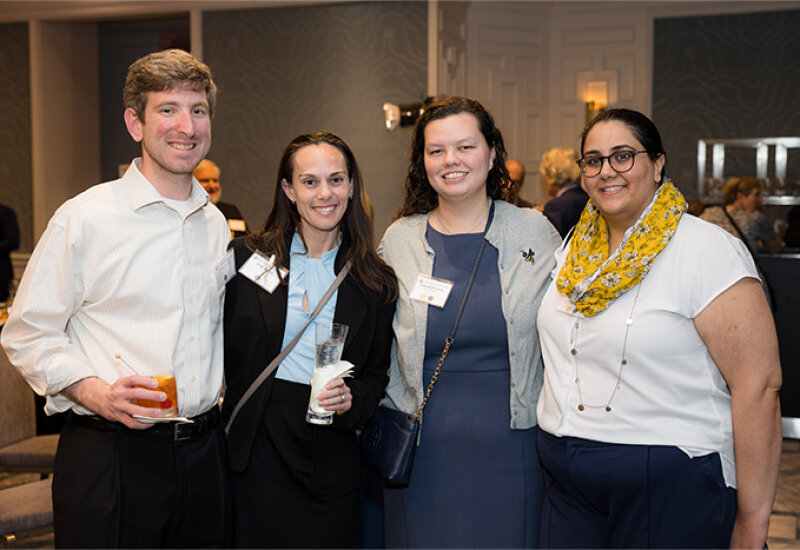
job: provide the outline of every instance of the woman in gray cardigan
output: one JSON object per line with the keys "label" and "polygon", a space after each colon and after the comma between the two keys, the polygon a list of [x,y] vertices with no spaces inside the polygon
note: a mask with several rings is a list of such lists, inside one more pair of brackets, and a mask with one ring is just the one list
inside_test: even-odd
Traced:
{"label": "woman in gray cardigan", "polygon": [[503,139],[490,114],[476,101],[451,96],[427,107],[414,129],[411,164],[406,183],[404,203],[395,222],[385,233],[378,252],[395,271],[400,285],[394,325],[395,338],[386,403],[398,409],[412,413],[419,407],[438,363],[475,264],[477,272],[450,350],[424,412],[420,441],[409,486],[385,490],[386,547],[533,547],[537,544],[542,484],[536,449],[536,402],[542,382],[542,365],[535,324],[537,309],[554,265],[553,252],[560,242],[559,234],[538,211],[518,208],[500,200],[502,183],[508,180]]}

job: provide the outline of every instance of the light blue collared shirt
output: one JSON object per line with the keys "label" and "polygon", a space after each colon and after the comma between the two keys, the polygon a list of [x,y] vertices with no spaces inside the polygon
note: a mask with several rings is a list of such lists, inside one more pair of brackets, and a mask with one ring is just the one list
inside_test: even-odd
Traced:
{"label": "light blue collared shirt", "polygon": [[[287,345],[303,326],[336,277],[334,265],[339,246],[322,254],[321,258],[310,258],[299,234],[295,232],[290,247],[291,265],[289,277],[286,323],[283,341],[283,348]],[[338,293],[338,288],[314,320],[309,326],[290,354],[282,361],[276,372],[276,377],[285,380],[304,384],[308,384],[313,375],[315,348],[315,324],[330,325],[333,321]],[[304,311],[302,303],[305,292],[308,296],[309,312]]]}

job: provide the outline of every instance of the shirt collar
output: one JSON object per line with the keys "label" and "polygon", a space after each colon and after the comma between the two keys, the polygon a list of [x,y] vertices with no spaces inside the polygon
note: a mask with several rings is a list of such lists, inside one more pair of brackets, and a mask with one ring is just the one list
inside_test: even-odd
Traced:
{"label": "shirt collar", "polygon": [[[308,257],[308,252],[298,232],[295,231],[291,241],[290,250],[290,255],[301,255],[305,257]],[[323,263],[333,265],[341,243],[341,235],[340,233],[339,243],[332,249],[323,253],[320,258]]]}
{"label": "shirt collar", "polygon": [[[133,211],[158,202],[163,202],[163,197],[140,171],[141,158],[135,158],[129,166],[123,177],[119,180],[128,203]],[[188,213],[192,213],[206,205],[210,200],[208,195],[200,184],[193,177],[189,203]]]}

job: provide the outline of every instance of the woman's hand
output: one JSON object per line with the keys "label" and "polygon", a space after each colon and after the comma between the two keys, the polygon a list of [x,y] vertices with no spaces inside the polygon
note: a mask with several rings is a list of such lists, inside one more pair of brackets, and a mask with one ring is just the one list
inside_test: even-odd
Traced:
{"label": "woman's hand", "polygon": [[334,411],[338,414],[342,414],[350,409],[352,405],[352,394],[350,389],[342,378],[336,378],[328,383],[325,387],[325,391],[320,392],[318,399],[320,405],[327,411]]}

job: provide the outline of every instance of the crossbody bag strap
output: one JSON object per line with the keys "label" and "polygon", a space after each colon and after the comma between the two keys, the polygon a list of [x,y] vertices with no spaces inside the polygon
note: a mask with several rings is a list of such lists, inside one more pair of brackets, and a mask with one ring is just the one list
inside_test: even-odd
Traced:
{"label": "crossbody bag strap", "polygon": [[232,425],[240,410],[271,374],[289,354],[303,335],[306,329],[322,309],[349,272],[352,265],[352,260],[348,260],[327,290],[313,311],[309,318],[300,330],[292,339],[281,351],[264,369],[252,383],[237,403],[225,428],[226,437]]}
{"label": "crossbody bag strap", "polygon": [[429,384],[422,402],[414,416],[414,420],[419,420],[428,401],[450,348],[453,342],[456,331],[477,272],[485,245],[485,237],[493,218],[494,210],[494,202],[492,202],[486,224],[482,236],[479,248],[475,260],[474,265],[466,286],[465,291],[456,314],[454,321],[449,334],[445,342],[444,348],[433,375]]}

